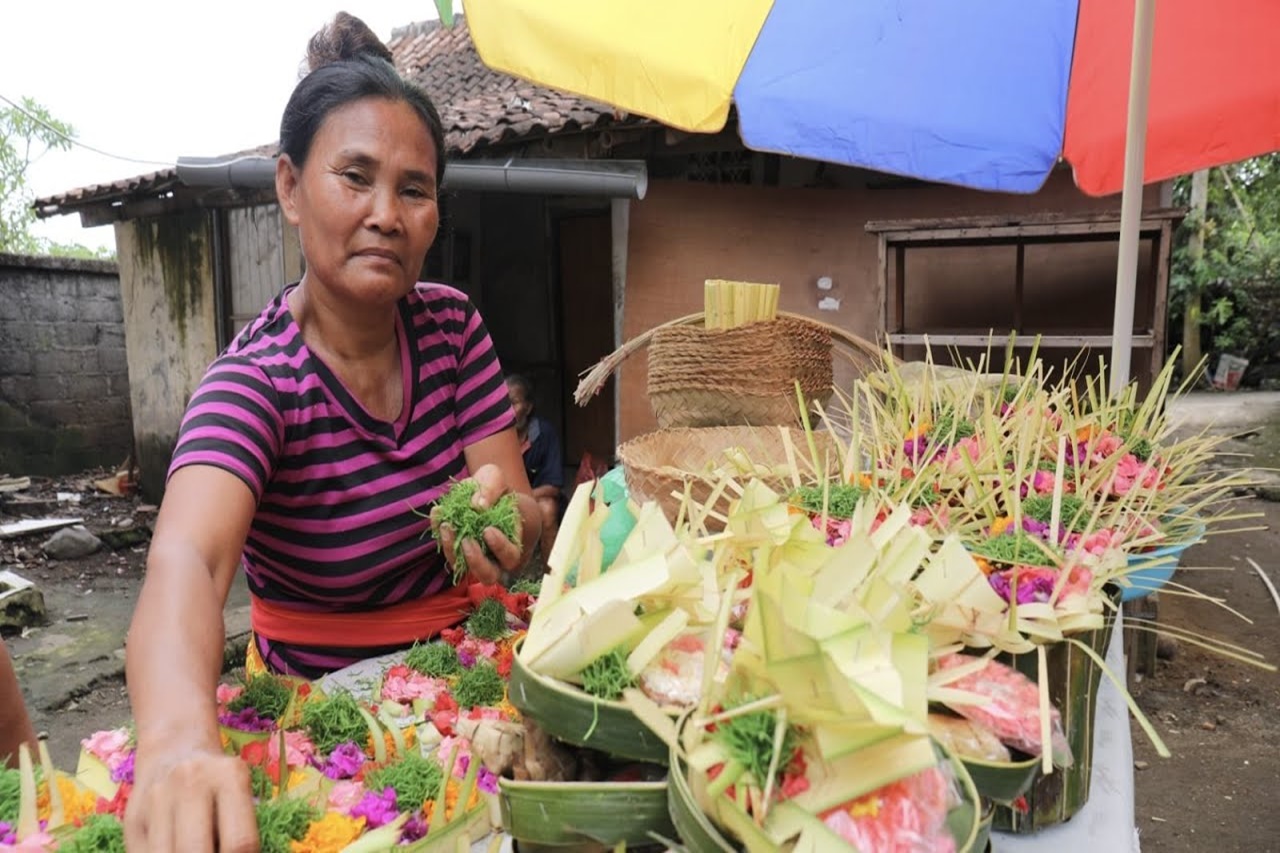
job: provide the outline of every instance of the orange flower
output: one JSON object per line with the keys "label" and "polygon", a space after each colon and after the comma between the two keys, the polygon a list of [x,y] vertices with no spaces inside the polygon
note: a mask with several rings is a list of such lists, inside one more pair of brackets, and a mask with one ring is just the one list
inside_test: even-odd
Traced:
{"label": "orange flower", "polygon": [[69,778],[59,776],[57,782],[59,792],[63,801],[64,816],[67,822],[79,825],[87,817],[95,813],[97,805],[97,797],[94,793],[82,788]]}
{"label": "orange flower", "polygon": [[1075,435],[1075,439],[1077,443],[1082,443],[1090,441],[1095,436],[1095,427],[1091,425],[1086,425],[1077,429]]}
{"label": "orange flower", "polygon": [[1013,522],[1012,516],[1002,516],[995,519],[990,526],[990,532],[992,536],[996,536],[1005,532]]}
{"label": "orange flower", "polygon": [[981,572],[985,575],[989,576],[994,571],[994,567],[983,557],[976,555],[972,555],[975,563]]}
{"label": "orange flower", "polygon": [[301,839],[290,843],[291,853],[337,853],[357,839],[363,831],[365,824],[365,818],[351,818],[338,812],[330,811],[309,827],[306,835]]}

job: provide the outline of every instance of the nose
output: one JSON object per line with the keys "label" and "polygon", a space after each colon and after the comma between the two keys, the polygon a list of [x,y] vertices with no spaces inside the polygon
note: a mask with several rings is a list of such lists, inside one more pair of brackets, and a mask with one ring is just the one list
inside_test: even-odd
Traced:
{"label": "nose", "polygon": [[399,196],[394,187],[388,187],[376,186],[369,195],[369,206],[365,219],[366,226],[381,233],[389,234],[398,233],[401,227],[401,213]]}

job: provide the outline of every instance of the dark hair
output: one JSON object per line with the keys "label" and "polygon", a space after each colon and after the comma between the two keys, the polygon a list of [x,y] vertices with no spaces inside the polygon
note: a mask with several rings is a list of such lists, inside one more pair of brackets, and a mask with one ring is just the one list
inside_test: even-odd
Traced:
{"label": "dark hair", "polygon": [[506,377],[506,381],[508,385],[513,385],[519,388],[525,400],[529,402],[533,401],[533,386],[531,381],[525,376],[521,374],[511,374]]}
{"label": "dark hair", "polygon": [[280,148],[300,169],[305,162],[315,135],[325,119],[332,111],[359,99],[373,97],[406,103],[416,111],[427,129],[434,145],[437,159],[436,176],[438,184],[442,180],[445,166],[444,133],[439,115],[432,101],[420,87],[403,79],[394,68],[392,54],[363,21],[345,12],[339,12],[334,19],[311,38],[307,52],[307,73],[296,86],[285,108],[280,127]]}

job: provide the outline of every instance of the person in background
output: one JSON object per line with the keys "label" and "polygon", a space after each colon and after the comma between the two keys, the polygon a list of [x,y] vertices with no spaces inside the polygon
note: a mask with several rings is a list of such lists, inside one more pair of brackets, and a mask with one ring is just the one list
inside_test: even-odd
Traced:
{"label": "person in background", "polygon": [[[357,661],[425,641],[467,618],[470,583],[491,584],[527,564],[540,533],[541,512],[530,494],[501,365],[480,315],[462,292],[417,280],[440,222],[436,195],[444,172],[444,135],[438,113],[424,92],[397,75],[389,49],[360,20],[341,12],[308,44],[308,73],[297,84],[282,115],[275,187],[283,216],[297,227],[306,269],[301,281],[287,285],[211,365],[189,404],[175,447],[127,645],[127,678],[137,734],[135,783],[124,822],[129,853],[247,853],[260,849],[247,765],[221,748],[214,696],[224,655],[223,609],[231,583],[243,566],[251,595],[251,638],[245,669],[314,678]],[[478,508],[514,493],[520,516],[517,544],[493,527],[483,532],[492,560],[472,540],[463,543],[470,578],[452,581],[453,531],[439,527],[440,546],[430,534],[438,500],[457,480],[474,479]]]}
{"label": "person in background", "polygon": [[563,458],[558,434],[551,423],[534,412],[532,381],[522,375],[514,374],[507,377],[508,392],[516,421],[516,429],[523,456],[525,470],[542,517],[541,553],[544,559],[548,556],[555,539],[564,502],[563,490],[564,484]]}
{"label": "person in background", "polygon": [[34,756],[37,747],[36,736],[30,720],[7,647],[4,643],[0,640],[0,761],[11,767],[17,767],[19,746],[23,743],[29,744]]}

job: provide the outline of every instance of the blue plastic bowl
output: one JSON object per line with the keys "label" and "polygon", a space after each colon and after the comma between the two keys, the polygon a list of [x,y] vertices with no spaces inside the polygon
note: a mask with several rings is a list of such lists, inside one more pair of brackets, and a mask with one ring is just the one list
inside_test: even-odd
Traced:
{"label": "blue plastic bowl", "polygon": [[1121,602],[1130,601],[1144,597],[1164,586],[1172,576],[1180,563],[1182,554],[1190,547],[1202,541],[1205,531],[1205,523],[1197,519],[1190,526],[1187,537],[1179,543],[1150,551],[1132,554],[1128,558],[1128,564],[1131,570],[1125,574],[1130,586],[1122,586]]}

